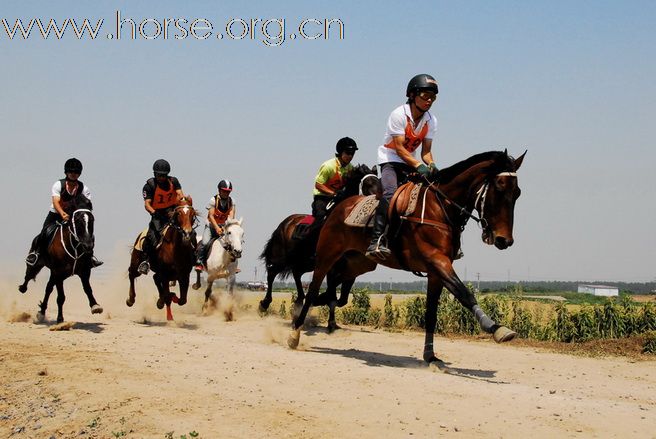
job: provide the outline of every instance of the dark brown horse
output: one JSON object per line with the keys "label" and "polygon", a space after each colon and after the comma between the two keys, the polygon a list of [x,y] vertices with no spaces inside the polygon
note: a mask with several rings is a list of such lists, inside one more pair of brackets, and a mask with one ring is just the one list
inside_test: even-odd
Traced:
{"label": "dark brown horse", "polygon": [[[473,218],[481,223],[483,241],[500,249],[506,249],[514,243],[512,234],[515,203],[520,194],[516,172],[520,167],[526,153],[515,160],[505,152],[493,151],[476,155],[443,170],[439,182],[423,186],[419,193],[417,207],[405,217],[396,212],[396,200],[392,200],[389,232],[390,244],[393,253],[391,257],[378,262],[392,268],[427,273],[428,279],[426,314],[426,334],[423,358],[427,363],[438,362],[433,349],[433,337],[437,320],[437,307],[443,287],[447,288],[461,304],[472,312],[485,332],[494,334],[495,341],[500,342],[511,340],[516,334],[509,329],[499,325],[489,318],[478,305],[473,293],[459,279],[452,266],[453,258],[458,249],[460,234],[468,219]],[[300,331],[308,311],[318,293],[322,281],[333,265],[345,254],[354,251],[364,254],[370,239],[360,231],[344,224],[344,220],[360,197],[353,197],[340,204],[328,218],[320,234],[317,247],[316,266],[303,308],[294,323],[288,343],[291,348],[296,348],[300,338]],[[359,274],[369,271],[371,266],[364,265],[359,268]],[[478,218],[473,213],[474,209],[478,211]]]}
{"label": "dark brown horse", "polygon": [[68,206],[66,210],[70,217],[66,223],[59,223],[55,233],[40,262],[33,266],[27,266],[23,285],[19,285],[19,292],[26,293],[28,281],[34,279],[44,266],[50,269],[50,277],[46,285],[44,299],[39,305],[40,310],[37,314],[37,321],[44,321],[50,295],[56,286],[57,292],[57,300],[58,308],[57,323],[64,322],[63,309],[65,295],[63,284],[64,280],[73,275],[77,275],[80,279],[84,290],[87,296],[92,314],[102,313],[103,309],[98,304],[93,294],[90,282],[90,274],[92,266],[91,257],[95,242],[94,235],[94,217],[91,210],[91,203],[87,200],[82,200],[75,206]]}
{"label": "dark brown horse", "polygon": [[[266,312],[272,300],[272,289],[275,278],[279,275],[284,279],[292,274],[297,290],[297,298],[294,305],[294,317],[298,314],[305,298],[305,294],[301,280],[303,274],[314,270],[315,262],[314,255],[322,224],[313,224],[308,234],[301,239],[293,237],[295,229],[308,215],[303,214],[292,214],[283,220],[273,232],[260,257],[265,263],[267,270],[267,291],[259,306],[260,312]],[[367,263],[368,259],[354,252],[340,259],[336,265],[335,269],[330,271],[327,280],[327,290],[314,301],[313,305],[328,305],[330,309],[328,324],[329,333],[338,328],[335,318],[335,306],[343,306],[347,303],[349,294],[356,277],[351,275],[349,268],[349,259],[360,260],[358,265]],[[355,167],[346,179],[344,187],[336,198],[334,206],[346,198],[361,193],[365,195],[371,195],[380,193],[380,183],[376,175],[376,167],[372,169],[362,164]],[[336,293],[337,287],[341,284],[340,297],[338,301]],[[371,269],[376,268],[374,263]]]}
{"label": "dark brown horse", "polygon": [[[167,320],[173,320],[171,309],[171,302],[177,303],[181,306],[187,302],[187,297],[190,275],[195,259],[195,244],[194,230],[196,219],[196,212],[192,205],[191,197],[180,199],[179,204],[175,208],[160,240],[161,244],[157,247],[151,260],[151,268],[154,273],[153,278],[159,293],[157,304],[158,309],[162,309],[166,304],[167,312]],[[141,260],[141,251],[133,248],[131,255],[131,261],[128,270],[130,285],[129,296],[125,303],[132,307],[136,298],[134,279],[139,276],[138,267]],[[180,298],[171,292],[169,286],[171,281],[178,281],[180,290]]]}

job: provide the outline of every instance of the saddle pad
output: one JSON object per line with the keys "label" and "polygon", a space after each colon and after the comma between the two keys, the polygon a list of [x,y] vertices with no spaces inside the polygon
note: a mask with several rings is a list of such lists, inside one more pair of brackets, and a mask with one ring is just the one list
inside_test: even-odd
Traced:
{"label": "saddle pad", "polygon": [[404,216],[408,216],[410,215],[415,211],[418,199],[420,188],[421,190],[422,184],[420,184],[422,183],[414,185],[414,186],[411,191],[410,194],[408,205],[404,213]]}
{"label": "saddle pad", "polygon": [[312,215],[307,215],[298,223],[299,225],[303,224],[310,225],[314,223],[315,219]]}
{"label": "saddle pad", "polygon": [[140,232],[138,236],[135,244],[134,247],[135,250],[142,251],[143,245],[143,241],[144,241],[148,231],[148,227],[147,227],[141,232]]}
{"label": "saddle pad", "polygon": [[365,197],[356,204],[344,221],[344,224],[353,227],[373,227],[373,223],[371,219],[379,203],[375,195],[370,195]]}

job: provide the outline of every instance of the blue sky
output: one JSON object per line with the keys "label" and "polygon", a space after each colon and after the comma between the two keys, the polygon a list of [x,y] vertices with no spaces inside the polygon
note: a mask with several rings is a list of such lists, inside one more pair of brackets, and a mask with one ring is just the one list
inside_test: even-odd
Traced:
{"label": "blue sky", "polygon": [[[515,246],[502,252],[483,244],[473,223],[464,236],[465,258],[455,264],[462,277],[496,280],[601,280],[652,281],[656,278],[655,189],[653,170],[656,159],[653,124],[656,104],[656,57],[654,53],[656,6],[653,2],[580,1],[576,2],[344,2],[92,2],[13,2],[2,3],[0,16],[12,25],[16,19],[104,20],[100,39],[76,39],[72,34],[44,41],[35,30],[29,40],[9,39],[0,25],[2,168],[0,183],[10,193],[5,202],[14,212],[3,214],[3,224],[12,232],[3,234],[0,255],[2,278],[19,278],[26,250],[47,213],[51,183],[62,177],[63,161],[74,155],[86,166],[82,179],[92,189],[97,220],[97,253],[108,262],[97,275],[112,276],[125,272],[129,245],[149,219],[142,206],[141,189],[155,159],[165,158],[197,204],[205,204],[221,178],[231,178],[247,235],[242,280],[251,279],[254,268],[263,273],[257,257],[272,230],[289,213],[310,211],[312,183],[319,164],[331,156],[337,138],[352,136],[361,148],[353,161],[373,165],[389,112],[403,102],[407,80],[417,73],[428,72],[438,79],[441,95],[432,110],[439,120],[434,153],[441,168],[482,151],[506,148],[516,156],[529,149],[518,179],[523,192],[516,209]],[[285,18],[288,35],[303,18],[340,18],[344,24],[345,39],[287,40],[278,47],[268,47],[259,40],[108,40],[116,10],[137,22],[149,18],[206,18],[221,28],[230,18]],[[379,269],[364,280],[413,280],[413,275]]]}

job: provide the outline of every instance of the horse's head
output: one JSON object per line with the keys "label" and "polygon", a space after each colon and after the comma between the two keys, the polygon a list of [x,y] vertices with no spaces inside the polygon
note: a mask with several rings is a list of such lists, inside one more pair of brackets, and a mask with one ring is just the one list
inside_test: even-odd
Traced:
{"label": "horse's head", "polygon": [[69,231],[77,243],[76,245],[77,249],[83,253],[92,251],[95,243],[94,232],[94,217],[90,209],[81,208],[73,211],[70,217],[68,225]]}
{"label": "horse's head", "polygon": [[184,241],[189,241],[193,232],[196,222],[196,212],[193,206],[191,197],[187,196],[180,199],[178,205],[174,209],[171,220],[171,224],[181,232]]}
{"label": "horse's head", "polygon": [[505,249],[513,245],[513,226],[515,202],[521,193],[518,183],[516,171],[520,168],[526,152],[516,159],[509,156],[506,151],[495,158],[490,166],[485,168],[486,178],[476,193],[476,198],[474,206],[478,211],[481,219],[482,235],[482,240],[489,245],[494,245],[499,249]]}
{"label": "horse's head", "polygon": [[360,164],[355,166],[346,179],[344,186],[344,198],[360,194],[367,195],[378,194],[382,189],[377,174],[376,166],[370,168],[364,164]]}
{"label": "horse's head", "polygon": [[230,219],[225,223],[224,230],[224,234],[221,240],[221,243],[225,250],[235,259],[241,258],[242,252],[242,247],[244,230],[241,225],[243,219],[241,218],[238,220],[234,219]]}

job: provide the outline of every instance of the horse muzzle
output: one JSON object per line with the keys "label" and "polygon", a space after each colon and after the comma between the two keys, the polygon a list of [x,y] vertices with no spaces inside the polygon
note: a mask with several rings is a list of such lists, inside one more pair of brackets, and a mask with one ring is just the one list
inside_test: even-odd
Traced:
{"label": "horse muzzle", "polygon": [[489,245],[494,245],[497,249],[503,250],[513,245],[514,241],[513,237],[507,238],[502,236],[498,236],[492,231],[485,230],[482,235],[483,242]]}
{"label": "horse muzzle", "polygon": [[229,252],[232,257],[236,259],[240,258],[242,254],[242,251],[240,250],[236,250],[232,249],[234,250],[230,250],[230,252]]}

